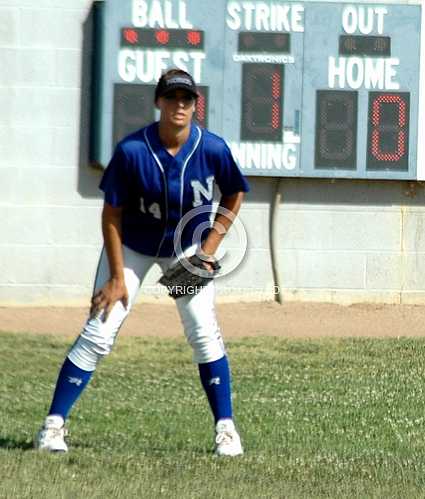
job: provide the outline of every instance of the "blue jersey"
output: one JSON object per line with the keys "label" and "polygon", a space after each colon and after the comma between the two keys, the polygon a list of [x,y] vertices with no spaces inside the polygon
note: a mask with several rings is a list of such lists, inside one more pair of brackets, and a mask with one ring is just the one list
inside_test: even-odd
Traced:
{"label": "blue jersey", "polygon": [[157,122],[128,136],[117,145],[113,156],[103,176],[100,187],[104,192],[106,202],[115,207],[123,207],[122,222],[122,243],[135,251],[148,255],[166,257],[174,255],[174,240],[179,222],[185,214],[201,206],[200,213],[190,218],[183,231],[177,230],[177,236],[183,250],[194,244],[199,244],[208,235],[208,229],[199,233],[199,227],[205,228],[210,226],[214,184],[218,186],[222,195],[229,195],[250,190],[248,184],[235,162],[229,149],[224,140],[208,131],[192,124],[189,137],[176,156],[172,156],[163,146],[159,137],[159,127]]}

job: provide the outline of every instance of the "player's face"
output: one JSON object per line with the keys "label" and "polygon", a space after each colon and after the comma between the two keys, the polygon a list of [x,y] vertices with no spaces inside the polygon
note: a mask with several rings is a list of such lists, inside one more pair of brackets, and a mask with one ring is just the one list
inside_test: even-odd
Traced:
{"label": "player's face", "polygon": [[192,94],[183,90],[177,89],[166,94],[158,99],[157,105],[161,113],[160,120],[165,123],[180,128],[184,128],[190,124],[195,110],[195,99]]}

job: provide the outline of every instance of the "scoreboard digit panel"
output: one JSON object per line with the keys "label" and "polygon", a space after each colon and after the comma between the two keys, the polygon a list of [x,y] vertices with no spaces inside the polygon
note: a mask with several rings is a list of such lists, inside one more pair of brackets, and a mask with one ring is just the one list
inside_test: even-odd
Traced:
{"label": "scoreboard digit panel", "polygon": [[240,135],[242,140],[278,142],[282,139],[282,124],[283,100],[282,96],[284,87],[284,65],[276,64],[252,63],[243,63],[242,68],[241,133]]}
{"label": "scoreboard digit panel", "polygon": [[[417,134],[419,87],[420,8],[416,6],[351,4],[340,3],[336,4],[311,4],[306,19],[305,33],[304,84],[301,146],[302,150],[302,168],[306,175],[356,178],[415,178],[417,166]],[[315,119],[311,120],[311,110],[314,110]]]}
{"label": "scoreboard digit panel", "polygon": [[408,170],[409,145],[409,106],[410,94],[407,92],[400,93],[378,92],[369,92],[368,129],[367,166],[369,170],[388,168],[396,170]]}
{"label": "scoreboard digit panel", "polygon": [[349,169],[355,169],[357,162],[356,156],[357,152],[357,133],[358,91],[331,90],[323,90],[317,92],[316,106],[315,155],[315,164],[316,168],[320,168],[343,167]]}
{"label": "scoreboard digit panel", "polygon": [[113,124],[113,135],[112,139],[114,144],[118,143],[122,139],[127,135],[147,125],[155,119],[154,109],[152,103],[154,99],[155,85],[129,84],[116,83],[114,86],[114,102],[113,111],[114,115]]}
{"label": "scoreboard digit panel", "polygon": [[[126,136],[149,124],[155,120],[156,116],[154,104],[155,85],[149,84],[129,84],[115,83],[113,93],[113,124],[112,143],[116,144]],[[208,127],[208,102],[209,90],[207,86],[198,86],[198,90],[199,96],[194,117],[194,121],[199,125],[204,128]]]}
{"label": "scoreboard digit panel", "polygon": [[162,72],[171,67],[180,67],[193,75],[200,91],[195,118],[196,123],[224,137],[242,171],[247,175],[262,176],[415,179],[418,175],[418,128],[424,119],[425,93],[420,98],[420,71],[425,86],[425,71],[421,58],[421,39],[425,50],[424,16],[420,1],[389,0],[385,3],[304,1],[218,0],[211,2],[195,0],[106,0],[96,3],[91,158],[94,163],[107,164],[117,142],[126,134],[159,118],[152,99],[155,85]]}
{"label": "scoreboard digit panel", "polygon": [[303,42],[304,34],[304,8],[301,2],[283,5],[279,2],[274,2],[267,6],[263,2],[252,3],[255,9],[251,10],[246,2],[226,2],[225,31],[223,125],[221,132],[228,143],[238,164],[247,175],[261,175],[270,176],[299,175],[300,157],[300,120],[302,100]]}

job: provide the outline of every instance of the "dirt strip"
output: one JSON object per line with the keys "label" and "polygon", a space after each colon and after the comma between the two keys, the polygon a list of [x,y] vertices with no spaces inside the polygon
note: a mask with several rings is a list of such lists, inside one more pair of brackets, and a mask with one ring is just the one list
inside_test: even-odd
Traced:
{"label": "dirt strip", "polygon": [[[373,305],[365,304],[346,306],[318,303],[303,303],[293,302],[282,305],[272,302],[255,303],[217,304],[217,311],[220,324],[225,338],[265,335],[297,338],[365,336],[382,337],[415,336],[425,336],[425,307],[406,305]],[[33,333],[72,336],[78,334],[87,316],[88,308],[62,307],[33,308],[29,307],[0,307],[0,331]],[[120,335],[131,336],[139,336],[174,337],[182,335],[182,329],[175,305],[149,303],[135,306],[122,328]]]}

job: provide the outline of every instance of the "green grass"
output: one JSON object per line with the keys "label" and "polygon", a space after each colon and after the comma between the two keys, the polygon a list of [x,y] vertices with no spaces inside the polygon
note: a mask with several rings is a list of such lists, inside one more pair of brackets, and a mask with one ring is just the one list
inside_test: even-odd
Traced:
{"label": "green grass", "polygon": [[183,341],[121,338],[113,354],[102,365],[69,419],[70,454],[52,455],[32,451],[31,441],[48,408],[57,373],[68,347],[64,339],[0,333],[0,498],[235,498],[369,498],[425,498],[425,340],[404,338],[389,340],[370,339],[310,340],[299,341],[271,338],[244,339],[228,342],[234,381],[234,411],[246,452],[240,459],[218,459],[212,455],[212,421],[189,349]]}

